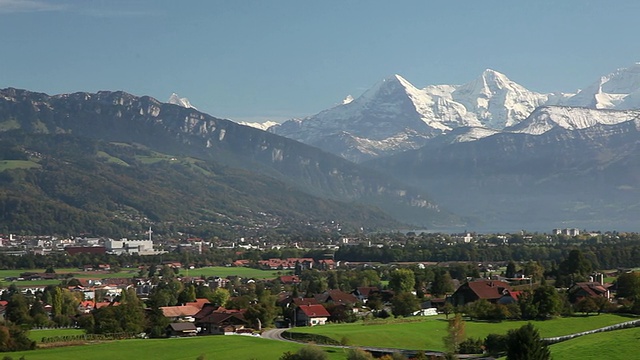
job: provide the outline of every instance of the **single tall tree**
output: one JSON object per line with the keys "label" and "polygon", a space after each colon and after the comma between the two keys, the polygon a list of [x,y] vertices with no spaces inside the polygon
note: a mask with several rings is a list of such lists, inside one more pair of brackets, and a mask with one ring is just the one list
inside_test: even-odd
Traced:
{"label": "single tall tree", "polygon": [[465,323],[462,318],[461,314],[457,313],[452,319],[448,320],[447,336],[444,337],[445,346],[450,354],[458,353],[460,345],[464,340],[465,336]]}

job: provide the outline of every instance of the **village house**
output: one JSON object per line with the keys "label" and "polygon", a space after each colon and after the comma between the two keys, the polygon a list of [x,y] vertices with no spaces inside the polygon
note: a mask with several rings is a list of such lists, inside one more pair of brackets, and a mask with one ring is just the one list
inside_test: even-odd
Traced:
{"label": "village house", "polygon": [[189,336],[193,336],[197,335],[197,328],[193,323],[189,322],[183,322],[181,323],[171,323],[166,327],[167,336],[171,337],[180,336],[178,337]]}
{"label": "village house", "polygon": [[496,303],[505,293],[505,291],[511,291],[511,288],[509,284],[505,282],[496,280],[474,280],[461,285],[451,296],[451,301],[454,306],[461,306],[482,299],[488,300],[489,302]]}
{"label": "village house", "polygon": [[217,307],[212,304],[206,304],[199,312],[194,315],[195,321],[195,325],[201,329],[199,333],[207,335],[221,335],[237,333],[247,329],[250,324],[244,317],[244,311],[238,310],[226,309],[222,307]]}
{"label": "village house", "polygon": [[602,297],[610,300],[610,294],[609,287],[598,282],[578,282],[571,286],[567,291],[570,303],[576,303],[585,298],[590,297],[594,298],[597,297]]}
{"label": "village house", "polygon": [[329,312],[321,305],[317,304],[313,304],[309,305],[301,305],[296,308],[295,313],[295,321],[294,319],[295,326],[307,326],[324,325],[327,321],[330,316]]}
{"label": "village house", "polygon": [[353,294],[344,292],[340,290],[335,289],[331,289],[324,292],[325,293],[318,294],[314,296],[318,303],[329,303],[339,305],[345,305],[352,306],[356,304],[359,300]]}
{"label": "village house", "polygon": [[173,322],[194,322],[195,320],[194,316],[201,310],[197,306],[191,305],[185,305],[181,306],[174,306],[160,307],[161,310],[164,316]]}

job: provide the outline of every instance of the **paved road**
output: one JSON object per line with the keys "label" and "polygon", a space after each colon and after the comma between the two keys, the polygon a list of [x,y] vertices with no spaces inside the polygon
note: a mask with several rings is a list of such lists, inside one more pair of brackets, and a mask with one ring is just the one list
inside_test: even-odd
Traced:
{"label": "paved road", "polygon": [[282,341],[295,342],[295,341],[284,338],[282,335],[283,332],[289,330],[288,328],[284,328],[280,329],[272,329],[264,331],[261,335],[261,337],[268,339]]}

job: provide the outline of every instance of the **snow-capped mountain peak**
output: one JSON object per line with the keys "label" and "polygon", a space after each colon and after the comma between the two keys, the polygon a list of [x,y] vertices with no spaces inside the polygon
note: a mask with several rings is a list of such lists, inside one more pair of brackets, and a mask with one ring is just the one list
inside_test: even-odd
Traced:
{"label": "snow-capped mountain peak", "polygon": [[197,110],[189,101],[187,98],[180,98],[176,92],[172,93],[167,102],[168,103],[180,106],[186,108],[192,108]]}
{"label": "snow-capped mountain peak", "polygon": [[500,129],[518,123],[527,117],[534,109],[547,101],[548,96],[530,91],[509,79],[506,75],[494,70],[486,69],[481,76],[470,82],[460,86],[452,93],[453,100],[462,104],[467,110],[476,114],[482,126],[494,129]]}
{"label": "snow-capped mountain peak", "polygon": [[542,106],[534,111],[527,119],[512,127],[504,129],[506,132],[523,133],[534,135],[539,135],[547,132],[555,128],[563,128],[569,130],[577,130],[589,128],[599,124],[604,125],[613,125],[636,119],[640,119],[640,110],[627,110],[625,111],[592,109],[580,107],[554,106]]}
{"label": "snow-capped mountain peak", "polygon": [[384,78],[354,100],[348,98],[341,104],[304,119],[291,120],[268,130],[313,145],[355,161],[360,161],[373,157],[387,155],[419,147],[442,135],[446,135],[447,141],[460,142],[474,141],[498,132],[518,132],[536,135],[544,133],[554,128],[563,128],[571,131],[584,129],[592,126],[617,124],[635,116],[631,113],[617,112],[600,112],[595,109],[613,109],[617,110],[640,109],[640,63],[636,63],[629,68],[619,69],[602,77],[577,94],[557,93],[544,94],[531,91],[513,81],[498,71],[486,68],[476,79],[461,85],[431,85],[419,89],[403,77],[397,74]]}
{"label": "snow-capped mountain peak", "polygon": [[268,121],[260,122],[238,122],[238,124],[247,126],[259,129],[265,131],[266,131],[271,127],[279,125],[279,123],[277,122],[266,120]]}
{"label": "snow-capped mountain peak", "polygon": [[601,77],[595,82],[594,82],[563,103],[564,105],[588,107],[599,109],[625,109],[636,108],[640,106],[640,102],[636,100],[636,95],[627,100],[628,95],[640,90],[640,63],[636,63],[627,68],[620,68],[611,73]]}

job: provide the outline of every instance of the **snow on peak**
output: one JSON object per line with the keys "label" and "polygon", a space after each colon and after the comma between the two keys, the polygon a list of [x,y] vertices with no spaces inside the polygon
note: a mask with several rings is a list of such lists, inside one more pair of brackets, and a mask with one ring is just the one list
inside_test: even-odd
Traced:
{"label": "snow on peak", "polygon": [[172,93],[167,102],[168,103],[180,106],[186,108],[192,108],[197,110],[189,101],[187,98],[180,98],[176,92]]}
{"label": "snow on peak", "polygon": [[631,66],[626,68],[620,68],[611,73],[601,77],[597,80],[563,103],[570,106],[579,106],[600,109],[626,109],[636,107],[640,107],[640,103],[625,99],[628,95],[640,90],[640,63],[636,63]]}
{"label": "snow on peak", "polygon": [[350,103],[354,101],[354,100],[353,96],[349,94],[344,100],[343,98],[342,104],[345,105]]}
{"label": "snow on peak", "polygon": [[535,93],[512,81],[505,74],[487,68],[477,79],[458,87],[452,94],[453,100],[462,104],[467,110],[476,114],[482,126],[494,129],[500,129],[518,123],[524,119],[537,107],[545,103],[549,99],[547,95]]}
{"label": "snow on peak", "polygon": [[265,131],[271,127],[272,127],[279,124],[278,122],[270,121],[266,121],[262,122],[238,122],[238,124],[255,128]]}
{"label": "snow on peak", "polygon": [[555,106],[545,106],[537,109],[525,120],[514,126],[504,130],[508,132],[523,133],[534,135],[539,135],[558,127],[570,130],[576,130],[588,128],[599,124],[606,125],[613,125],[632,120],[640,116],[640,110],[630,110],[626,111],[606,110],[591,109],[579,107]]}

